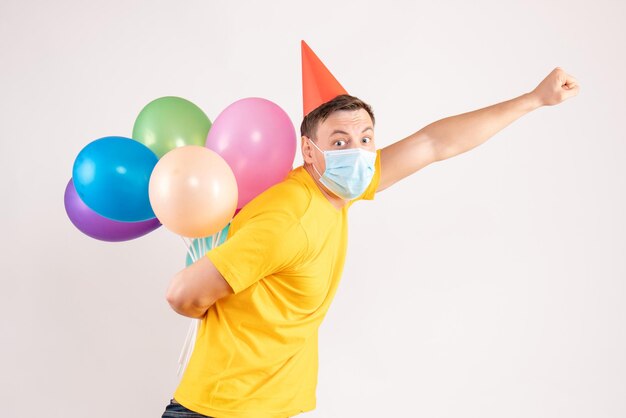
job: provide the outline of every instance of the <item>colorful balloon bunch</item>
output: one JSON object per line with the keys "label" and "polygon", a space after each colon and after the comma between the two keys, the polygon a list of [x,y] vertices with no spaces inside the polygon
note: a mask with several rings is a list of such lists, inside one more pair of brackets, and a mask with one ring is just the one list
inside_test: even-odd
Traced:
{"label": "colorful balloon bunch", "polygon": [[80,231],[93,238],[105,241],[126,241],[145,235],[162,225],[189,240],[188,253],[195,261],[202,252],[212,248],[214,239],[204,239],[223,230],[242,207],[263,191],[282,180],[292,168],[296,144],[294,127],[287,114],[276,103],[260,98],[244,98],[233,103],[220,113],[213,124],[199,107],[185,99],[171,96],[156,99],[143,108],[135,121],[132,138],[116,136],[103,137],[90,143],[80,151],[74,162],[72,176],[65,189],[65,206],[68,217]]}

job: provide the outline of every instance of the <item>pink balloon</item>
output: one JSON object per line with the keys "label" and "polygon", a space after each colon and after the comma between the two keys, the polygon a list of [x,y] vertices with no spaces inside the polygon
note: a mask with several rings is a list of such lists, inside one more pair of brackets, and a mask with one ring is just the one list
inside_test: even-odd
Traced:
{"label": "pink balloon", "polygon": [[230,166],[236,178],[238,190],[238,199],[237,208],[241,208],[264,190],[283,180],[292,169],[296,150],[296,138],[295,129],[287,113],[275,103],[262,98],[251,97],[238,100],[230,105],[219,114],[209,131],[205,146],[219,154]]}

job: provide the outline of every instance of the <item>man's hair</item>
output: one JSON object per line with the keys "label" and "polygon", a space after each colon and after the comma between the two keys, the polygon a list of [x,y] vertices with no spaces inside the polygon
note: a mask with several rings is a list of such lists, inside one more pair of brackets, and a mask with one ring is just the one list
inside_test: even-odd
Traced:
{"label": "man's hair", "polygon": [[328,118],[333,112],[343,110],[352,110],[365,109],[371,117],[373,125],[375,123],[375,119],[371,106],[358,98],[347,94],[337,96],[333,99],[319,106],[305,116],[300,126],[301,136],[306,136],[315,140],[316,133],[318,125]]}

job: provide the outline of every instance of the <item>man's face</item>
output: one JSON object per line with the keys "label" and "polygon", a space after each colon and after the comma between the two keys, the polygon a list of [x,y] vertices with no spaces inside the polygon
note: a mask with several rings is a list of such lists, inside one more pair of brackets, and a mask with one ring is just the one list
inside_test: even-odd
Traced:
{"label": "man's face", "polygon": [[[362,148],[365,150],[375,152],[376,150],[374,140],[374,126],[368,112],[364,109],[356,109],[358,110],[336,111],[329,115],[327,119],[318,125],[315,144],[323,151],[330,150],[337,150],[357,148]],[[302,136],[302,151],[304,162],[315,166],[321,175],[325,170],[325,163],[323,154],[312,145],[309,144],[310,138]]]}

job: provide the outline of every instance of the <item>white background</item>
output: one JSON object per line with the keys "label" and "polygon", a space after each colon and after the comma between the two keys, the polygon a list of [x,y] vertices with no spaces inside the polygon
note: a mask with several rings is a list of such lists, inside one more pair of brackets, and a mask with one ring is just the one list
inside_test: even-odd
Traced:
{"label": "white background", "polygon": [[[376,115],[376,146],[384,147],[441,118],[481,108],[529,92],[557,65],[580,81],[580,95],[563,103],[527,114],[472,151],[428,166],[351,210],[349,252],[339,292],[320,330],[320,367],[316,409],[309,417],[626,417],[626,227],[624,118],[626,109],[625,4],[619,1],[446,1],[436,2],[342,1],[49,1],[1,0],[0,5],[1,276],[0,415],[8,417],[160,417],[177,384],[177,360],[190,320],[173,312],[164,297],[170,278],[184,266],[185,251],[180,238],[163,228],[134,241],[106,244],[83,235],[68,221],[62,198],[76,155],[89,142],[108,135],[131,136],[134,120],[144,105],[160,96],[177,95],[198,104],[213,122],[221,110],[239,98],[255,96],[275,101],[289,114],[298,132],[302,116],[300,42],[304,38],[348,91],[372,104]],[[299,145],[294,166],[302,164]]]}

